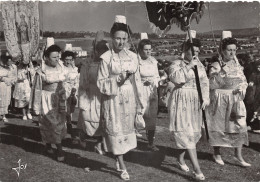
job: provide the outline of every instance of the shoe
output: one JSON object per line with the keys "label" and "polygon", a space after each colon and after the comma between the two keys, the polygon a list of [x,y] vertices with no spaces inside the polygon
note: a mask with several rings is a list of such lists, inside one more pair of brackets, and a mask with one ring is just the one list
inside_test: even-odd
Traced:
{"label": "shoe", "polygon": [[53,148],[49,147],[45,147],[47,148],[45,149],[47,154],[54,154],[54,152]]}
{"label": "shoe", "polygon": [[59,153],[58,152],[57,161],[62,162],[66,159],[65,158],[63,151]]}
{"label": "shoe", "polygon": [[2,119],[4,123],[9,123],[8,119],[5,117],[2,118]]}
{"label": "shoe", "polygon": [[85,140],[81,140],[80,138],[79,142],[80,146],[85,149],[86,149],[86,141]]}
{"label": "shoe", "polygon": [[136,133],[136,137],[138,138],[142,138],[142,134],[138,133]]}
{"label": "shoe", "polygon": [[72,144],[75,145],[79,143],[79,139],[77,138],[72,138]]}
{"label": "shoe", "polygon": [[101,148],[100,149],[97,145],[94,147],[94,151],[99,154],[102,155],[103,155],[103,152]]}
{"label": "shoe", "polygon": [[141,135],[136,129],[135,132],[137,138],[141,138],[142,137],[142,133]]}
{"label": "shoe", "polygon": [[205,177],[203,173],[197,174],[194,172],[193,171],[194,177],[196,180],[204,181],[205,179]]}
{"label": "shoe", "polygon": [[86,149],[86,141],[84,135],[84,133],[83,132],[79,132],[79,143],[82,148]]}
{"label": "shoe", "polygon": [[27,115],[27,118],[30,120],[32,120],[32,116],[29,112]]}
{"label": "shoe", "polygon": [[244,161],[240,161],[237,157],[234,157],[233,159],[242,166],[245,167],[249,167],[252,165]]}
{"label": "shoe", "polygon": [[149,150],[155,152],[159,151],[159,149],[154,145],[149,145],[149,143],[147,147],[148,149]]}
{"label": "shoe", "polygon": [[127,169],[123,170],[122,171],[122,172],[120,176],[121,178],[122,179],[126,181],[130,180],[130,177],[127,171],[125,170]]}
{"label": "shoe", "polygon": [[58,156],[57,159],[57,161],[62,162],[66,159],[65,158],[64,156]]}
{"label": "shoe", "polygon": [[23,116],[23,120],[27,120],[27,116]]}
{"label": "shoe", "polygon": [[216,163],[222,165],[224,165],[224,161],[222,160],[221,155],[219,159],[218,159],[216,155],[213,155],[213,158]]}
{"label": "shoe", "polygon": [[177,163],[181,170],[185,172],[189,172],[190,171],[188,166],[185,164],[183,164],[183,165],[178,162]]}

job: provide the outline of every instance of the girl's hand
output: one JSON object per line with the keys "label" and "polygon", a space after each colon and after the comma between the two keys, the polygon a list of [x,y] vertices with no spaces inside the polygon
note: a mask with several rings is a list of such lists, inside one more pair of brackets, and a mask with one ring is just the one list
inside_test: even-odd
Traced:
{"label": "girl's hand", "polygon": [[117,78],[117,81],[119,85],[122,85],[125,81],[127,78],[127,72],[123,72],[119,74]]}
{"label": "girl's hand", "polygon": [[238,88],[238,89],[233,90],[233,93],[234,95],[242,93],[242,89]]}
{"label": "girl's hand", "polygon": [[192,69],[195,65],[196,67],[199,62],[198,58],[195,56],[192,57],[194,58],[190,61],[189,65]]}
{"label": "girl's hand", "polygon": [[205,109],[210,103],[210,101],[208,100],[204,100],[206,101],[203,101],[201,108],[202,110],[206,110]]}

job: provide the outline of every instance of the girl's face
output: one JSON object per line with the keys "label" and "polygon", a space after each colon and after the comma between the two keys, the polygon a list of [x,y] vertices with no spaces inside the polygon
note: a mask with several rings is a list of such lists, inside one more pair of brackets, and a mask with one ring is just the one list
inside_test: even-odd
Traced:
{"label": "girl's face", "polygon": [[[185,52],[185,56],[188,61],[191,61],[192,59],[193,58],[191,49],[189,49]],[[198,57],[200,50],[200,48],[198,47],[193,46],[195,56],[194,54],[194,56]]]}
{"label": "girl's face", "polygon": [[12,59],[8,59],[6,63],[7,66],[11,66],[13,63]]}
{"label": "girl's face", "polygon": [[51,52],[48,58],[48,62],[49,66],[56,67],[56,66],[58,63],[60,56],[59,52]]}
{"label": "girl's face", "polygon": [[151,45],[144,45],[143,49],[140,51],[140,55],[142,59],[146,59],[151,56],[151,52],[152,50]]}
{"label": "girl's face", "polygon": [[228,44],[225,50],[223,50],[224,61],[228,61],[233,60],[236,54],[237,48],[235,44],[230,44],[229,46]]}
{"label": "girl's face", "polygon": [[114,36],[112,41],[113,49],[114,47],[115,51],[119,51],[118,52],[124,49],[124,47],[125,47],[128,40],[128,34],[126,32],[122,31],[118,31],[114,33]]}
{"label": "girl's face", "polygon": [[72,56],[67,56],[64,60],[64,65],[67,66],[71,65],[72,67],[74,65],[74,61]]}

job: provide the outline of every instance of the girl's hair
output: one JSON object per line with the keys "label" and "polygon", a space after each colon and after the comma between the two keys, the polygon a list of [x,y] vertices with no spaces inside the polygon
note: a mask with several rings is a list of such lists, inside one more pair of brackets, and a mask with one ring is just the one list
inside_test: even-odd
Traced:
{"label": "girl's hair", "polygon": [[70,57],[71,56],[74,60],[75,58],[75,53],[74,53],[71,51],[66,51],[64,52],[63,52],[61,56],[61,60],[64,61],[66,57]]}
{"label": "girl's hair", "polygon": [[238,43],[236,39],[234,38],[229,37],[231,38],[226,38],[221,41],[221,49],[224,50],[226,49],[228,45],[235,44],[236,46],[237,47],[238,47]]}
{"label": "girl's hair", "polygon": [[189,50],[191,47],[192,46],[194,46],[200,48],[201,46],[201,41],[200,40],[196,38],[192,38],[192,44],[191,44],[190,40],[185,41],[182,45],[182,50],[185,51]]}
{"label": "girl's hair", "polygon": [[44,54],[45,57],[49,57],[52,52],[61,52],[61,48],[57,45],[53,45],[48,48],[47,49]]}
{"label": "girl's hair", "polygon": [[129,38],[130,35],[132,35],[132,31],[131,31],[129,26],[123,23],[114,23],[110,31],[110,36],[113,37],[114,37],[115,32],[119,31],[123,31],[127,33]]}
{"label": "girl's hair", "polygon": [[152,42],[148,39],[144,39],[140,41],[138,45],[138,51],[139,53],[142,49],[143,51],[144,46],[147,45],[152,45]]}

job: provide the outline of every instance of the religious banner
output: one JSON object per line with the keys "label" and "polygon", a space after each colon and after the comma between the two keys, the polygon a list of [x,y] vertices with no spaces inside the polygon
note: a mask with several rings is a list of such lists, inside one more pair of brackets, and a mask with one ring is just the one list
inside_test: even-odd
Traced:
{"label": "religious banner", "polygon": [[13,58],[21,61],[26,64],[29,63],[31,56],[35,54],[38,48],[40,35],[39,22],[39,17],[38,2],[24,1],[13,2],[9,1],[10,2],[2,2],[2,7],[3,27],[5,38],[6,46],[8,51]]}

